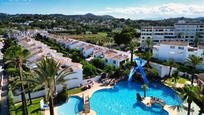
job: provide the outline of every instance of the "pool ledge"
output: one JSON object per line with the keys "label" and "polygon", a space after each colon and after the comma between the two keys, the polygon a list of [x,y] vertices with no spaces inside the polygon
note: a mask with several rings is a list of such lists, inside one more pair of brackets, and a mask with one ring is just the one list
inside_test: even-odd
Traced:
{"label": "pool ledge", "polygon": [[85,113],[82,111],[77,114],[81,115],[96,115],[96,112],[92,110],[91,109],[89,113]]}
{"label": "pool ledge", "polygon": [[[168,105],[164,105],[163,109],[168,112],[169,115],[177,115],[177,109],[172,107]],[[146,105],[147,106],[151,106],[151,100],[150,102],[151,98],[149,97],[145,97],[147,98],[143,99],[142,103]]]}
{"label": "pool ledge", "polygon": [[109,85],[104,85],[100,83],[98,83],[96,82],[93,86],[92,88],[87,90],[73,95],[74,96],[78,96],[82,98],[84,96],[86,96],[91,97],[94,92],[98,90],[104,89],[108,89],[113,87]]}
{"label": "pool ledge", "polygon": [[[98,83],[96,82],[93,86],[92,88],[77,94],[72,95],[74,96],[78,96],[82,98],[84,97],[82,96],[88,96],[90,98],[94,92],[102,89],[108,89],[113,87],[109,85],[104,85],[100,83]],[[86,113],[86,114],[82,111],[77,114],[81,115],[96,115],[96,112],[92,110],[90,110],[90,113]]]}

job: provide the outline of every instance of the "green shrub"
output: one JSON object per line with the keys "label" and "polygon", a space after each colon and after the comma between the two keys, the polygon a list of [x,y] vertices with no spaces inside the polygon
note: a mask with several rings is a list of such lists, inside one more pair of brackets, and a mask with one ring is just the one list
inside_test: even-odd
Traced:
{"label": "green shrub", "polygon": [[67,103],[68,98],[68,94],[66,84],[63,88],[63,90],[59,93],[57,95],[54,99],[54,102],[56,105],[65,103],[66,101]]}

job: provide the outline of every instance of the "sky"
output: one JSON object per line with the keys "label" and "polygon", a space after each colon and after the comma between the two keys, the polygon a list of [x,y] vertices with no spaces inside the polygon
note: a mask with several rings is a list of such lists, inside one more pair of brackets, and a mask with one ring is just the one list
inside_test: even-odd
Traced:
{"label": "sky", "polygon": [[111,15],[118,18],[143,19],[162,19],[180,17],[188,17],[192,18],[199,17],[203,17],[204,15],[204,0],[0,0],[0,13],[17,14],[61,14],[70,15],[81,14],[92,13],[98,15]]}

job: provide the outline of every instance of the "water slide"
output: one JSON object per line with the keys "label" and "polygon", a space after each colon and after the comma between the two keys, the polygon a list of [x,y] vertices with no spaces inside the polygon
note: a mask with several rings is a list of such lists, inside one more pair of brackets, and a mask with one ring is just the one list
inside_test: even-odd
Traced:
{"label": "water slide", "polygon": [[145,65],[145,61],[143,59],[137,58],[132,61],[134,62],[138,65],[136,66],[134,66],[131,70],[129,74],[128,82],[129,81],[133,80],[132,79],[133,74],[138,70],[139,70],[141,74],[145,84],[148,84],[148,80],[147,79],[144,71],[142,67]]}

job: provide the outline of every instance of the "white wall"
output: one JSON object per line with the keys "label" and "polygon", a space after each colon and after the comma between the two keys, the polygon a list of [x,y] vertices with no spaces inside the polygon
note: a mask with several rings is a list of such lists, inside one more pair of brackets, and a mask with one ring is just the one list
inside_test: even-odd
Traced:
{"label": "white wall", "polygon": [[79,70],[75,70],[73,74],[71,74],[64,78],[66,79],[70,79],[67,81],[66,80],[67,87],[68,89],[80,86],[80,84],[83,84],[83,76],[82,69],[77,69]]}
{"label": "white wall", "polygon": [[[45,90],[41,90],[39,91],[38,91],[31,93],[31,98],[36,98],[45,96]],[[21,95],[17,95],[19,96],[13,96],[14,102],[20,102],[21,100]],[[58,92],[62,91],[63,87],[62,85],[57,85],[57,92]],[[26,94],[26,99],[29,99],[28,94]]]}
{"label": "white wall", "polygon": [[99,75],[93,78],[83,80],[83,85],[89,84],[88,83],[87,81],[92,80],[90,81],[95,81],[95,82],[99,80],[101,77],[101,75]]}
{"label": "white wall", "polygon": [[93,53],[94,48],[90,48],[84,51],[83,52],[83,56],[86,58]]}
{"label": "white wall", "polygon": [[[173,59],[178,62],[182,62],[186,60],[187,50],[188,50],[186,46],[180,46],[185,48],[182,50],[177,48],[179,47],[175,45],[166,45],[160,44],[160,46],[158,54],[159,54],[158,58],[162,60],[167,60],[171,58],[172,59]],[[174,49],[170,48],[170,46],[174,46],[175,47]]]}
{"label": "white wall", "polygon": [[[170,67],[168,66],[161,65],[156,63],[151,63],[151,66],[156,69],[160,77],[163,78],[164,76],[169,74]],[[171,73],[171,75],[173,71],[177,69],[173,67]]]}

